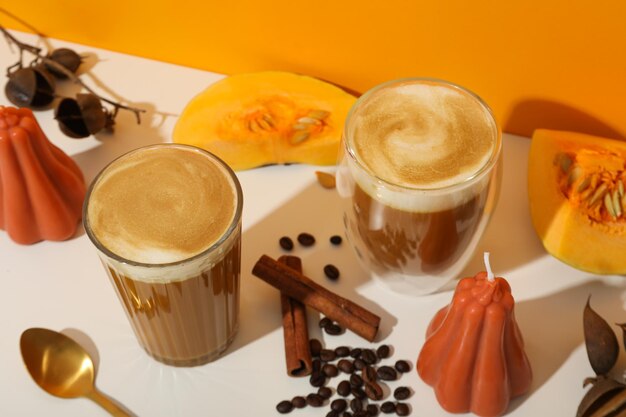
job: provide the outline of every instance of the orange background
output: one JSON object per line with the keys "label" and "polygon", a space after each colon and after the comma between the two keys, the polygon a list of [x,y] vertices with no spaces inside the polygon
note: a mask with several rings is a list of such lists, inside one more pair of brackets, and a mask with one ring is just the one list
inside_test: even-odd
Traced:
{"label": "orange background", "polygon": [[[622,139],[626,138],[626,0],[583,1],[579,0],[472,1],[462,0],[425,1],[409,0],[320,0],[313,2],[286,0],[177,1],[111,0],[100,2],[73,0],[11,2],[1,7],[47,36],[227,74],[272,69],[288,70],[318,77],[361,92],[383,81],[406,76],[425,76],[445,79],[466,86],[480,95],[492,106],[505,131],[529,136],[536,127],[574,130]],[[0,13],[0,24],[19,30],[28,29],[5,13]]]}

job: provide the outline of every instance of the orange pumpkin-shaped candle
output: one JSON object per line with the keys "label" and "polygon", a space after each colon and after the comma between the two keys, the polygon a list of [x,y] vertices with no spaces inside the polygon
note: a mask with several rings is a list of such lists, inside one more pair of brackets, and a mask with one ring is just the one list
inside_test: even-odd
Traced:
{"label": "orange pumpkin-shaped candle", "polygon": [[31,109],[0,106],[0,229],[4,229],[15,242],[22,244],[30,244],[43,240],[62,241],[73,236],[81,218],[81,210],[86,190],[82,172],[72,159],[48,140],[35,119]]}
{"label": "orange pumpkin-shaped candle", "polygon": [[458,413],[471,412],[483,417],[500,416],[506,411],[511,398],[524,394],[528,391],[532,378],[531,368],[524,349],[522,336],[514,316],[514,302],[508,282],[503,278],[494,278],[489,266],[488,254],[484,254],[487,272],[480,272],[474,277],[462,279],[458,284],[451,303],[436,313],[427,330],[426,341],[419,355],[416,368],[421,378],[434,389],[438,402],[447,412]]}

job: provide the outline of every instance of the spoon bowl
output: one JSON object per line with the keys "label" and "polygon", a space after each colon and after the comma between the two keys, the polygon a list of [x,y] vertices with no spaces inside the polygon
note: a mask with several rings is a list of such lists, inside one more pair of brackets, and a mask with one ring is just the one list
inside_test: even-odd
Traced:
{"label": "spoon bowl", "polygon": [[98,391],[95,387],[95,371],[92,359],[82,346],[69,337],[61,333],[47,329],[39,328],[30,328],[23,332],[20,341],[20,348],[25,365],[34,381],[43,389],[53,395],[63,398],[70,398],[85,397],[94,401],[115,416],[129,417],[129,415],[116,404]]}

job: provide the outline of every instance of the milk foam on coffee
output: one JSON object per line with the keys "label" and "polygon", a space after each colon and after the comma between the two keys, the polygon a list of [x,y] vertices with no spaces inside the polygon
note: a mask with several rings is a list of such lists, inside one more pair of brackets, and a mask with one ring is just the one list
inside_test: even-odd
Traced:
{"label": "milk foam on coffee", "polygon": [[[409,81],[391,88],[381,88],[364,97],[360,107],[351,115],[347,129],[351,148],[360,165],[376,177],[405,189],[398,192],[372,181],[370,176],[352,162],[348,164],[360,186],[373,197],[399,209],[427,212],[449,208],[468,200],[478,193],[486,184],[477,173],[492,161],[499,145],[497,128],[487,107],[470,93],[452,86],[431,83],[427,80]],[[458,185],[459,189],[452,193],[445,188]]]}
{"label": "milk foam on coffee", "polygon": [[221,238],[233,222],[238,202],[237,187],[226,168],[198,150],[182,147],[161,147],[157,146],[126,155],[114,163],[103,172],[93,187],[87,210],[88,222],[93,234],[103,246],[118,256],[131,261],[150,264],[161,264],[182,261],[205,251]]}

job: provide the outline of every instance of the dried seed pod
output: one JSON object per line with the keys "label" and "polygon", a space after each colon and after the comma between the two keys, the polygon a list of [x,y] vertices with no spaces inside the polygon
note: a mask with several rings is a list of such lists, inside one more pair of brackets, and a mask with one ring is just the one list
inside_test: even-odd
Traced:
{"label": "dried seed pod", "polygon": [[617,339],[614,332],[605,320],[590,307],[590,300],[591,296],[589,296],[583,315],[583,323],[586,348],[590,364],[592,368],[597,375],[603,375],[609,372],[616,363],[619,351]]}
{"label": "dried seed pod", "polygon": [[29,67],[27,68],[21,68],[15,71],[8,76],[9,79],[5,87],[5,93],[10,102],[19,107],[40,108],[49,105],[54,99],[55,82],[48,72],[41,67]]}
{"label": "dried seed pod", "polygon": [[576,417],[587,417],[596,416],[600,417],[614,415],[613,412],[617,410],[623,410],[626,405],[626,386],[618,382],[611,378],[601,376],[592,380],[593,386],[582,399],[577,411]]}
{"label": "dried seed pod", "polygon": [[60,128],[67,136],[74,138],[84,138],[96,133],[103,129],[107,124],[109,120],[109,115],[103,107],[99,98],[93,94],[78,94],[76,99],[70,98],[64,98],[59,104],[55,112],[55,118],[59,122]]}
{"label": "dried seed pod", "polygon": [[[83,59],[74,50],[67,48],[59,48],[52,51],[47,57],[53,61],[61,65],[69,71],[75,74]],[[52,65],[45,64],[46,68],[51,74],[60,79],[66,79],[67,75],[60,71]]]}

